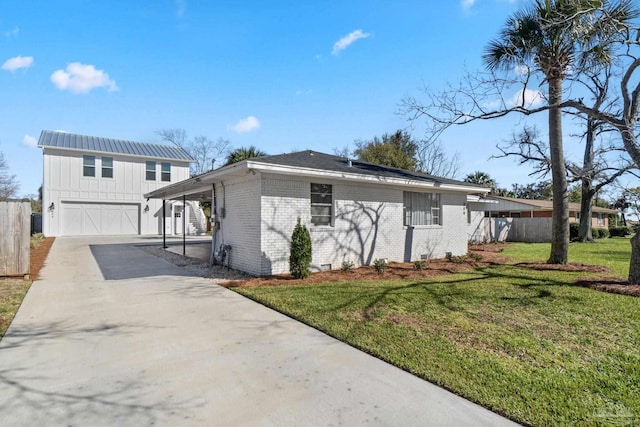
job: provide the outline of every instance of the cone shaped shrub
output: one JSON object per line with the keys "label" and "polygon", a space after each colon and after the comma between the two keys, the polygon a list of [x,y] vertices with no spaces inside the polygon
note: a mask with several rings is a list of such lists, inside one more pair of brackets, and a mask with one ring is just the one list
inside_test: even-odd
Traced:
{"label": "cone shaped shrub", "polygon": [[289,265],[291,275],[295,278],[300,279],[308,277],[310,273],[311,256],[312,252],[310,235],[308,230],[300,222],[300,218],[298,218],[296,226],[294,228],[291,239],[291,243]]}

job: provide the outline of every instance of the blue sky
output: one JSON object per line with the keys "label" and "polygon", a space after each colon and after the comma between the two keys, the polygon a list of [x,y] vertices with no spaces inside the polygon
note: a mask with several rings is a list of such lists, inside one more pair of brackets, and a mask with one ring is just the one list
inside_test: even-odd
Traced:
{"label": "blue sky", "polygon": [[[20,195],[35,194],[42,179],[42,152],[33,145],[43,129],[146,142],[160,142],[154,131],[166,128],[184,128],[190,136],[227,137],[235,147],[253,145],[271,154],[310,149],[326,152],[410,126],[405,117],[398,114],[400,100],[409,95],[418,96],[423,85],[436,89],[459,79],[466,70],[482,69],[481,56],[486,44],[495,37],[508,16],[526,0],[400,1],[318,1],[296,2],[162,0],[150,1],[47,1],[3,0],[0,8],[0,149],[21,183]],[[508,159],[488,160],[496,152],[495,145],[510,136],[521,117],[454,129],[441,137],[448,153],[459,152],[462,163],[461,177],[476,170],[486,171],[503,186],[534,181],[527,169]],[[546,132],[544,117],[529,119]],[[411,130],[414,137],[422,138],[419,125]]]}

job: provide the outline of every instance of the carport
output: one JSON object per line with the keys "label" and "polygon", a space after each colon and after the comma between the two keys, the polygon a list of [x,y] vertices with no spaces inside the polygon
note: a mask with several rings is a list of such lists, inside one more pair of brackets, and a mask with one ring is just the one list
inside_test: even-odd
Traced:
{"label": "carport", "polygon": [[[144,195],[147,199],[161,199],[163,220],[162,228],[163,240],[163,247],[167,249],[166,236],[166,201],[181,201],[184,205],[188,201],[211,203],[211,216],[210,220],[212,229],[211,252],[209,259],[210,266],[214,261],[214,255],[219,245],[218,234],[220,227],[219,214],[223,219],[225,215],[224,184],[224,180],[229,178],[243,176],[248,173],[247,162],[243,161],[219,169],[215,169],[174,184],[169,185],[153,191]],[[183,233],[183,256],[186,256],[186,233]],[[186,215],[182,215],[183,229],[186,229]],[[217,195],[221,192],[222,196],[219,202]]]}

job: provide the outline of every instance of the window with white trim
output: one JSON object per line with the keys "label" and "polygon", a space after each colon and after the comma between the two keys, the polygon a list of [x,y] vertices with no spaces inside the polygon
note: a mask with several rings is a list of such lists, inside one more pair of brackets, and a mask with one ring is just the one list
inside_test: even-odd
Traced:
{"label": "window with white trim", "polygon": [[311,206],[311,223],[314,225],[331,225],[332,213],[332,185],[326,184],[319,184],[311,183],[311,194],[310,198]]}
{"label": "window with white trim", "polygon": [[102,157],[101,160],[102,165],[101,166],[101,176],[104,178],[113,178],[113,158],[109,157]]}
{"label": "window with white trim", "polygon": [[95,156],[85,155],[83,155],[83,176],[88,177],[95,177]]}
{"label": "window with white trim", "polygon": [[161,165],[161,181],[166,182],[170,182],[171,180],[171,164],[167,162],[162,162]]}
{"label": "window with white trim", "polygon": [[404,226],[429,225],[441,225],[440,193],[403,192],[404,202],[403,206],[404,210]]}
{"label": "window with white trim", "polygon": [[149,181],[155,181],[156,179],[156,162],[154,161],[146,161],[146,180]]}
{"label": "window with white trim", "polygon": [[604,227],[605,225],[605,214],[603,213],[597,213],[597,225],[600,227]]}

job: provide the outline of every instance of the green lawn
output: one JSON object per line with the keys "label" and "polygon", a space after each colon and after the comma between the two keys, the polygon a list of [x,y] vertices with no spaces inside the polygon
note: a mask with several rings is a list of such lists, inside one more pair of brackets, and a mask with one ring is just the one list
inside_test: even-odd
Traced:
{"label": "green lawn", "polygon": [[23,299],[30,286],[31,282],[27,280],[17,279],[0,279],[0,340],[8,328],[22,302]]}
{"label": "green lawn", "polygon": [[[235,288],[238,292],[322,330],[339,339],[519,422],[534,425],[640,425],[640,298],[603,293],[570,285],[577,278],[586,274],[531,270],[512,266],[495,266],[462,273],[419,280],[382,280],[374,282],[327,283],[319,285],[245,288]],[[576,244],[571,247],[571,261],[608,263],[618,273],[624,276],[630,248],[628,240],[611,240],[590,244]],[[549,245],[517,244],[505,250],[505,254],[526,261],[544,259],[548,256]]]}

